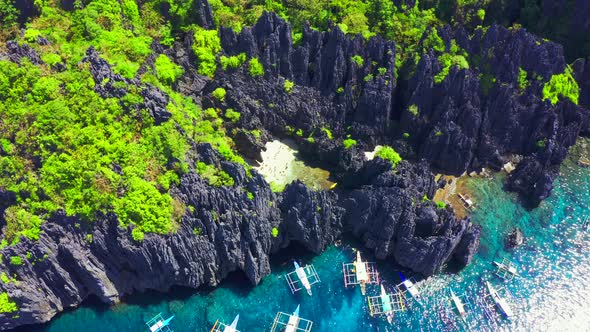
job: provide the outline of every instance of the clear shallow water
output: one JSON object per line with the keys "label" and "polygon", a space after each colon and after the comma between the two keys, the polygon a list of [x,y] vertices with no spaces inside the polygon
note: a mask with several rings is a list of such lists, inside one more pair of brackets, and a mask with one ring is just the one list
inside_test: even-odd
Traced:
{"label": "clear shallow water", "polygon": [[[590,331],[590,232],[585,232],[581,226],[583,217],[590,214],[590,169],[583,169],[570,162],[562,167],[562,174],[555,185],[554,194],[537,209],[528,212],[515,202],[515,197],[502,191],[502,175],[491,181],[472,179],[468,185],[480,207],[471,215],[474,222],[482,224],[484,229],[481,247],[472,264],[458,273],[443,272],[425,281],[424,293],[427,297],[422,306],[396,317],[393,326],[386,325],[382,319],[369,317],[365,300],[358,289],[343,289],[342,263],[352,260],[354,255],[349,244],[330,248],[321,256],[297,255],[301,261],[313,263],[323,281],[313,286],[314,296],[290,293],[283,276],[291,265],[289,257],[277,258],[272,273],[257,287],[245,287],[244,282],[235,276],[221,287],[212,291],[177,290],[167,295],[151,293],[132,297],[128,302],[111,308],[90,305],[62,314],[48,325],[26,330],[47,332],[66,331],[147,331],[144,321],[161,311],[164,315],[176,314],[172,327],[177,331],[208,331],[217,319],[230,323],[236,313],[241,314],[238,328],[242,331],[268,331],[277,311],[290,312],[301,303],[301,317],[314,321],[313,331],[440,331],[457,329],[442,323],[437,309],[443,301],[448,301],[448,287],[475,297],[482,295],[483,280],[491,280],[496,287],[502,284],[492,273],[491,260],[508,257],[517,263],[522,276],[507,283],[507,288],[514,295],[509,299],[517,316],[512,322],[501,320],[495,330],[508,331]],[[525,244],[513,252],[504,252],[504,238],[513,226],[521,227],[526,237]],[[395,270],[390,264],[380,263],[381,277],[387,286],[400,282]],[[473,331],[492,331],[481,310],[477,308],[472,314]],[[455,320],[459,330],[466,330],[465,325],[461,325],[454,315],[450,317]],[[367,293],[376,294],[377,288],[368,288]]]}
{"label": "clear shallow water", "polygon": [[309,187],[315,190],[328,189],[334,184],[330,179],[330,172],[300,159],[297,143],[290,139],[268,141],[265,146],[266,151],[261,151],[262,163],[258,163],[253,167],[261,174],[262,174],[268,183],[273,183],[277,185],[284,186],[296,180],[301,180]]}

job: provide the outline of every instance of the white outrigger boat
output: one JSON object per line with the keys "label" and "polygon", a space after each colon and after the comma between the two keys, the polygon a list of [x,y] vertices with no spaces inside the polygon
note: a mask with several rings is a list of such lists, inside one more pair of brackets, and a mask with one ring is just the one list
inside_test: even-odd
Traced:
{"label": "white outrigger boat", "polygon": [[357,251],[357,258],[354,264],[355,264],[355,268],[357,280],[360,285],[361,289],[361,294],[364,296],[366,293],[366,283],[370,282],[370,277],[367,271],[367,266],[366,262],[363,262],[360,255],[360,251]]}
{"label": "white outrigger boat", "polygon": [[307,275],[304,269],[305,268],[300,267],[298,263],[294,260],[294,265],[296,274],[300,281],[301,281],[302,285],[306,290],[309,295],[312,296],[311,285],[307,277]]}
{"label": "white outrigger boat", "polygon": [[383,310],[386,316],[386,318],[389,324],[393,323],[394,314],[393,307],[390,296],[387,294],[385,289],[383,285],[380,286],[381,293],[380,293],[382,304]]}
{"label": "white outrigger boat", "polygon": [[396,286],[394,292],[388,294],[385,289],[383,285],[380,285],[380,294],[376,296],[367,296],[369,311],[371,317],[380,316],[385,316],[389,324],[393,324],[393,319],[397,311],[398,312],[402,312],[406,310],[405,299],[402,292]]}
{"label": "white outrigger boat", "polygon": [[281,312],[277,313],[275,319],[271,328],[271,332],[310,332],[313,325],[312,321],[299,317],[299,311],[300,307],[299,304],[292,314],[288,314]]}
{"label": "white outrigger boat", "polygon": [[367,262],[362,260],[361,256],[360,251],[356,251],[356,259],[351,263],[343,263],[343,272],[344,284],[347,289],[350,286],[360,285],[362,295],[366,295],[366,284],[379,284],[379,274],[375,263]]}
{"label": "white outrigger boat", "polygon": [[239,318],[239,314],[238,314],[230,325],[225,325],[227,324],[222,323],[218,320],[214,325],[210,332],[239,332],[239,330],[237,330],[237,325]]}
{"label": "white outrigger boat", "polygon": [[403,285],[407,291],[411,296],[413,298],[414,298],[420,305],[421,297],[420,291],[416,283],[411,279],[406,279],[402,273],[400,272],[399,274],[402,281],[401,285]]}
{"label": "white outrigger boat", "polygon": [[501,279],[506,282],[512,280],[515,276],[520,276],[518,272],[515,264],[508,259],[504,257],[501,262],[493,261],[493,263],[497,268],[495,272],[494,272],[496,276],[497,276]]}
{"label": "white outrigger boat", "polygon": [[298,262],[294,261],[293,263],[295,268],[293,271],[285,275],[288,284],[293,294],[300,290],[305,289],[307,293],[312,296],[311,285],[321,282],[320,281],[319,277],[313,265],[307,265],[304,267],[300,266]]}
{"label": "white outrigger boat", "polygon": [[451,296],[451,299],[454,305],[462,319],[465,321],[467,313],[466,312],[464,303],[461,300],[453,291],[451,288],[450,292]]}
{"label": "white outrigger boat", "polygon": [[175,317],[174,315],[164,320],[160,312],[146,323],[150,330],[150,332],[171,332],[171,331],[169,327],[171,320]]}
{"label": "white outrigger boat", "polygon": [[503,260],[502,262],[498,262],[494,261],[494,265],[495,265],[500,268],[505,270],[516,276],[519,276],[517,269],[516,271],[516,266],[514,266],[514,264],[507,263]]}
{"label": "white outrigger boat", "polygon": [[493,287],[489,281],[486,281],[486,285],[491,296],[494,302],[499,309],[506,318],[510,319],[515,316],[507,301],[499,295],[498,291]]}
{"label": "white outrigger boat", "polygon": [[230,326],[226,326],[223,332],[237,332],[237,325],[239,318],[239,313],[234,319]]}
{"label": "white outrigger boat", "polygon": [[294,332],[296,331],[299,324],[299,313],[300,305],[298,305],[296,309],[291,316],[290,316],[285,329],[285,332]]}

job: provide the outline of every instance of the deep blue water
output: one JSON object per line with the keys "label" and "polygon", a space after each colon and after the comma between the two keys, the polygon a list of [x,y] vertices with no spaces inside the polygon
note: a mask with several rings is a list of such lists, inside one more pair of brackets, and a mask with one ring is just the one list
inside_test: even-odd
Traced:
{"label": "deep blue water", "polygon": [[[361,296],[359,289],[343,289],[342,263],[353,260],[352,242],[346,242],[337,247],[331,247],[319,257],[297,254],[299,260],[314,264],[323,282],[313,286],[313,298],[303,294],[291,295],[283,275],[290,267],[290,257],[282,255],[275,260],[272,273],[258,287],[247,287],[239,275],[234,276],[220,287],[212,291],[176,290],[170,294],[151,293],[133,296],[124,303],[109,308],[92,303],[60,315],[49,324],[29,330],[46,332],[69,331],[147,331],[144,321],[161,311],[164,315],[176,315],[171,327],[176,331],[209,331],[217,319],[230,323],[236,314],[240,314],[239,331],[269,331],[274,317],[278,311],[289,312],[301,303],[301,317],[314,321],[313,331],[425,331],[468,330],[455,315],[449,316],[453,323],[442,323],[439,310],[448,303],[448,288],[476,299],[483,295],[483,280],[489,280],[497,287],[503,283],[493,275],[492,261],[507,257],[516,263],[522,275],[505,284],[512,295],[508,297],[517,317],[512,321],[487,319],[479,306],[469,313],[471,330],[484,331],[590,331],[590,233],[582,229],[581,220],[590,213],[590,169],[579,168],[571,161],[563,165],[552,196],[538,208],[528,212],[518,204],[514,195],[502,191],[502,174],[491,180],[472,179],[468,184],[479,206],[472,216],[473,221],[483,226],[483,236],[480,249],[472,264],[458,273],[443,272],[421,283],[426,298],[421,307],[415,306],[409,311],[395,317],[392,327],[382,319],[369,317],[366,299]],[[526,237],[526,243],[511,253],[503,250],[504,237],[513,226],[521,227]],[[379,264],[382,280],[389,286],[399,283],[397,272],[391,264],[383,262]],[[368,293],[376,294],[378,289],[368,287]]]}

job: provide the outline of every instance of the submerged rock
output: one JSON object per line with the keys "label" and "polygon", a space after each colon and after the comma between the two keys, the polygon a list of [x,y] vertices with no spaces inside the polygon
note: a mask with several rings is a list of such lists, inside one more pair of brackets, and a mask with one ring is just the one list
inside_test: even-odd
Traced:
{"label": "submerged rock", "polygon": [[522,232],[519,228],[514,228],[508,234],[505,239],[505,248],[508,249],[513,249],[523,244],[524,242],[524,236]]}

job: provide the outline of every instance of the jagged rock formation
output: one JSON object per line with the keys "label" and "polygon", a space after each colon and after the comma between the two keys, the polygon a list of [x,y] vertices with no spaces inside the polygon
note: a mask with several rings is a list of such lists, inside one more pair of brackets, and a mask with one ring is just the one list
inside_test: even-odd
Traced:
{"label": "jagged rock formation", "polygon": [[586,108],[586,109],[590,109],[590,58],[586,59],[578,59],[572,64],[572,68],[576,79],[579,84],[580,88],[580,105]]}
{"label": "jagged rock formation", "polygon": [[[498,170],[511,154],[528,155],[510,177],[506,188],[519,193],[530,206],[536,206],[542,200],[550,195],[552,184],[560,164],[565,158],[568,148],[574,144],[577,137],[589,127],[588,112],[568,100],[563,100],[554,105],[543,99],[543,86],[536,77],[542,77],[546,82],[553,75],[564,72],[566,65],[560,45],[544,41],[522,30],[513,31],[493,25],[485,33],[479,29],[471,38],[461,29],[443,31],[442,38],[449,43],[452,38],[470,55],[470,59],[479,61],[479,66],[468,70],[452,69],[441,85],[433,84],[433,74],[438,72],[439,61],[430,55],[423,56],[409,84],[404,106],[417,105],[420,113],[416,117],[407,110],[402,115],[401,126],[417,143],[419,156],[431,161],[435,167],[452,174],[459,174],[466,170],[477,169],[488,166]],[[518,74],[521,69],[527,73],[527,88],[519,87]],[[483,87],[481,78],[486,75],[495,79],[490,87]]]}
{"label": "jagged rock formation", "polygon": [[[527,156],[508,180],[507,188],[518,192],[528,206],[535,206],[550,194],[553,181],[568,149],[580,134],[587,132],[590,127],[588,112],[565,98],[553,106],[549,100],[543,100],[543,84],[553,75],[563,73],[566,67],[561,46],[541,39],[522,30],[511,30],[495,25],[484,31],[479,29],[470,37],[465,30],[446,27],[439,32],[449,51],[453,39],[468,55],[473,67],[461,70],[454,67],[439,85],[433,81],[442,68],[438,58],[432,53],[424,54],[410,77],[402,83],[394,74],[396,45],[377,37],[366,41],[359,37],[348,38],[337,27],[328,33],[305,29],[299,46],[292,46],[290,26],[272,13],[265,13],[253,27],[244,29],[239,35],[227,28],[221,31],[222,46],[230,56],[244,51],[248,57],[258,57],[266,69],[265,77],[252,78],[245,68],[218,72],[215,80],[208,83],[202,92],[204,107],[231,108],[243,114],[237,127],[248,129],[264,128],[274,136],[284,135],[288,128],[303,129],[298,141],[308,155],[329,165],[337,171],[348,170],[345,148],[328,138],[321,128],[329,127],[337,141],[349,134],[360,142],[359,147],[367,149],[377,144],[391,144],[407,158],[428,160],[435,169],[457,175],[487,166],[497,170],[515,154]],[[228,91],[222,103],[208,94],[220,85]],[[520,69],[527,72],[527,87],[520,87],[518,80]],[[290,94],[284,90],[285,79],[296,83]],[[360,65],[351,59],[357,54],[365,60]],[[417,107],[416,115],[408,109],[411,105]],[[486,77],[492,81],[486,86],[481,85]],[[314,144],[308,143],[307,136],[313,136]],[[384,68],[384,74],[378,75],[378,68]],[[403,132],[410,137],[402,140]]]}
{"label": "jagged rock formation", "polygon": [[[221,33],[222,47],[231,55],[244,52],[249,57],[258,57],[267,71],[263,79],[253,79],[234,71],[219,73],[215,81],[203,91],[205,96],[215,85],[228,86],[227,105],[243,112],[244,126],[251,129],[263,127],[275,134],[283,133],[287,125],[302,129],[308,133],[313,129],[326,124],[337,136],[343,136],[346,131],[346,125],[353,125],[352,133],[368,138],[386,135],[391,122],[395,84],[394,70],[395,44],[377,37],[366,41],[360,36],[350,38],[337,28],[328,33],[305,28],[299,46],[293,47],[290,25],[273,13],[265,13],[253,27],[236,34],[233,30],[222,28]],[[285,93],[283,85],[285,80],[292,80],[296,85],[291,95]],[[379,67],[387,71],[373,80],[365,81],[367,75],[376,72]],[[356,54],[364,60],[361,66],[350,59]]]}
{"label": "jagged rock formation", "polygon": [[6,46],[7,53],[4,55],[0,55],[0,59],[6,58],[11,61],[16,63],[20,63],[23,57],[28,58],[32,64],[39,64],[43,63],[40,57],[37,52],[28,45],[24,44],[25,45],[20,45],[15,41],[7,41]]}
{"label": "jagged rock formation", "polygon": [[[1,270],[18,279],[18,285],[12,282],[0,285],[19,305],[19,318],[0,317],[0,330],[21,325],[44,322],[66,308],[78,305],[92,293],[106,303],[115,303],[125,294],[150,289],[165,291],[175,285],[194,287],[216,285],[232,271],[242,271],[254,284],[270,272],[269,255],[295,242],[318,254],[347,231],[358,237],[381,259],[393,258],[402,265],[425,275],[430,275],[448,261],[454,259],[460,264],[467,264],[479,242],[479,229],[467,220],[456,220],[451,210],[436,209],[432,202],[421,202],[420,197],[437,189],[434,179],[425,162],[415,165],[403,161],[394,173],[388,161],[376,160],[363,165],[362,172],[367,182],[354,188],[316,192],[299,182],[291,183],[282,194],[274,194],[261,176],[255,172],[249,178],[241,166],[225,161],[206,143],[196,147],[199,159],[220,167],[235,179],[236,185],[232,187],[211,187],[193,171],[185,175],[173,193],[187,205],[187,211],[176,232],[169,235],[147,234],[142,242],[133,241],[130,227],[121,227],[113,214],[99,216],[95,222],[86,223],[59,213],[43,224],[41,238],[35,242],[22,238],[20,243],[2,250],[5,257],[30,254],[30,259],[24,260],[22,265],[0,265]],[[271,235],[274,226],[279,230],[277,238]],[[253,193],[254,199],[247,198],[247,192]]]}
{"label": "jagged rock formation", "polygon": [[[424,8],[431,8],[435,10],[438,18],[450,23],[466,27],[471,30],[475,29],[478,25],[487,26],[495,23],[506,27],[517,26],[522,26],[530,32],[549,39],[564,46],[568,62],[572,62],[577,58],[587,56],[590,52],[590,22],[588,18],[590,14],[590,2],[583,0],[556,1],[548,0],[506,1],[472,1],[450,0],[421,0],[419,7]],[[414,1],[405,1],[408,7],[414,6]],[[479,18],[478,10],[483,10],[484,19]],[[403,0],[393,0],[397,3]]]}

